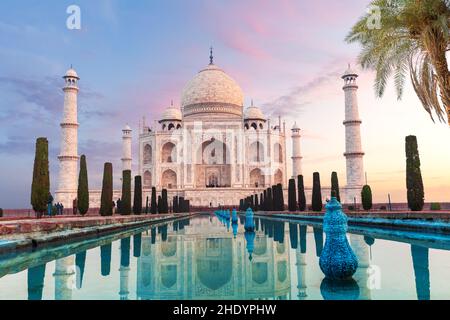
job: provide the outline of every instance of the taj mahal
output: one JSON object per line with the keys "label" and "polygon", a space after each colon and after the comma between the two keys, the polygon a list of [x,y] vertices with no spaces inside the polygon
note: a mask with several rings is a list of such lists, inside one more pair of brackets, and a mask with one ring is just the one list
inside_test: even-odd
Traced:
{"label": "taj mahal", "polygon": [[[177,195],[189,200],[193,207],[237,206],[240,199],[263,190],[275,184],[282,184],[287,196],[288,180],[302,174],[301,130],[298,124],[301,119],[288,131],[282,119],[270,119],[252,102],[250,106],[244,108],[244,94],[238,83],[216,64],[211,50],[209,64],[198,72],[187,84],[181,94],[181,106],[170,105],[158,120],[148,125],[145,116],[140,124],[137,137],[133,137],[133,129],[127,124],[123,129],[122,170],[132,170],[133,154],[138,156],[138,171],[132,174],[142,176],[144,202],[154,186],[159,191],[164,188],[168,190],[169,199]],[[56,201],[63,203],[66,208],[70,208],[77,194],[78,166],[78,133],[79,125],[77,119],[78,73],[72,68],[67,71],[63,90],[65,94],[61,144],[60,169]],[[346,144],[345,157],[347,165],[347,184],[341,191],[341,197],[345,203],[359,202],[364,175],[360,128],[361,122],[358,112],[356,73],[349,67],[342,77],[344,81]],[[101,191],[93,188],[90,192],[90,208],[99,207]],[[286,150],[289,138],[291,139],[292,157],[288,160]],[[139,150],[132,152],[132,139],[138,139]],[[306,198],[311,201],[312,187],[305,186]],[[322,191],[324,199],[330,195],[330,189],[325,187]],[[121,190],[115,190],[114,201],[121,197]],[[291,169],[288,177],[288,165]]]}

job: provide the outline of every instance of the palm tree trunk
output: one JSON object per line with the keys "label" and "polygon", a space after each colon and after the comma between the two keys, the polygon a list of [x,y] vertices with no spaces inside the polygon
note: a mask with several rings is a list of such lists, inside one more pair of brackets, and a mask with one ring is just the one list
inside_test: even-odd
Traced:
{"label": "palm tree trunk", "polygon": [[447,114],[448,119],[448,123],[450,126],[450,72],[448,68],[448,63],[446,57],[447,41],[441,37],[443,36],[439,32],[433,36],[435,37],[430,37],[427,45],[431,60],[435,70],[437,78],[437,83],[439,87],[441,100],[443,104]]}

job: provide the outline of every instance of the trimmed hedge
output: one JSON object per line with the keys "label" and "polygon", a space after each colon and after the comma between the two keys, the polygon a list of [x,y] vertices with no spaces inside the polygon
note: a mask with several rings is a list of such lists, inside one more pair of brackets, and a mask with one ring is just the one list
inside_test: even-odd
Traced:
{"label": "trimmed hedge", "polygon": [[123,215],[130,215],[132,211],[131,208],[131,170],[124,170],[122,174],[122,208],[120,213]]}
{"label": "trimmed hedge", "polygon": [[88,177],[86,157],[85,155],[82,155],[80,159],[80,169],[79,174],[77,194],[78,204],[78,210],[80,214],[84,216],[88,212],[89,208],[89,196]]}
{"label": "trimmed hedge", "polygon": [[372,198],[372,193],[371,189],[369,185],[364,185],[361,192],[361,199],[364,210],[371,210],[373,205]]}
{"label": "trimmed hedge", "polygon": [[316,212],[321,212],[323,208],[322,197],[321,192],[320,175],[318,172],[314,172],[313,177],[313,183],[312,204],[312,210]]}
{"label": "trimmed hedge", "polygon": [[418,148],[417,138],[414,136],[407,136],[405,140],[406,164],[406,172],[407,196],[408,204],[409,208],[413,211],[421,211],[424,206],[424,189],[420,166],[421,166]]}
{"label": "trimmed hedge", "polygon": [[140,215],[142,212],[142,180],[141,176],[135,176],[134,191],[133,211],[134,215]]}
{"label": "trimmed hedge", "polygon": [[50,189],[49,164],[48,155],[48,142],[47,138],[38,138],[36,142],[33,175],[31,190],[31,204],[34,210],[40,218],[46,211],[47,209],[47,204],[49,199]]}
{"label": "trimmed hedge", "polygon": [[289,180],[288,195],[288,207],[289,211],[293,212],[297,210],[297,203],[296,192],[295,179],[291,179]]}
{"label": "trimmed hedge", "polygon": [[103,180],[102,187],[101,200],[100,215],[105,216],[113,216],[113,208],[112,204],[113,200],[113,168],[111,163],[105,163],[104,168]]}
{"label": "trimmed hedge", "polygon": [[304,180],[303,175],[299,175],[297,178],[298,190],[298,205],[299,211],[305,211],[307,207],[306,206],[306,199],[304,185]]}
{"label": "trimmed hedge", "polygon": [[332,197],[333,195],[333,191],[335,192],[334,195],[337,199],[340,203],[341,202],[340,195],[339,184],[337,172],[332,172],[331,179],[331,185]]}

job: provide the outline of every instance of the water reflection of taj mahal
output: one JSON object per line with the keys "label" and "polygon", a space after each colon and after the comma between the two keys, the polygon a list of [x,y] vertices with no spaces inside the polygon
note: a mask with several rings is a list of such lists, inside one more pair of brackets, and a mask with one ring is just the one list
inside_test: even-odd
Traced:
{"label": "water reflection of taj mahal", "polygon": [[271,241],[260,229],[256,234],[251,261],[244,236],[241,232],[234,238],[233,233],[229,231],[216,219],[205,217],[193,221],[175,234],[169,234],[166,241],[157,238],[152,245],[151,236],[142,236],[142,251],[138,264],[137,295],[139,299],[255,299],[273,298],[286,299],[291,287],[289,264],[289,237],[287,233],[283,234],[283,243]]}

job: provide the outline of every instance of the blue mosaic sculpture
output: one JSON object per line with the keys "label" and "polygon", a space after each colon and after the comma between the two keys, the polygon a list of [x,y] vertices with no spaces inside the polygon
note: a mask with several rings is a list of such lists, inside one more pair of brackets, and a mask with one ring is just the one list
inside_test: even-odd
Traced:
{"label": "blue mosaic sculpture", "polygon": [[245,220],[244,229],[247,231],[253,232],[255,229],[254,214],[251,208],[248,208],[245,215]]}
{"label": "blue mosaic sculpture", "polygon": [[235,239],[238,233],[238,224],[236,223],[232,223],[232,229],[234,237]]}
{"label": "blue mosaic sculpture", "polygon": [[326,212],[323,223],[326,236],[325,246],[320,256],[319,264],[322,271],[327,278],[334,280],[342,280],[352,278],[358,267],[358,262],[357,258],[349,244],[346,235],[348,227],[347,220],[347,216],[343,213],[341,204],[337,201],[336,197],[332,197],[326,206]]}
{"label": "blue mosaic sculpture", "polygon": [[246,231],[244,235],[245,238],[247,243],[246,245],[247,251],[249,255],[249,260],[252,261],[252,256],[254,249],[254,243],[256,235],[255,232],[250,231]]}
{"label": "blue mosaic sculpture", "polygon": [[232,222],[233,224],[237,224],[238,222],[238,218],[236,209],[233,209],[232,214]]}

